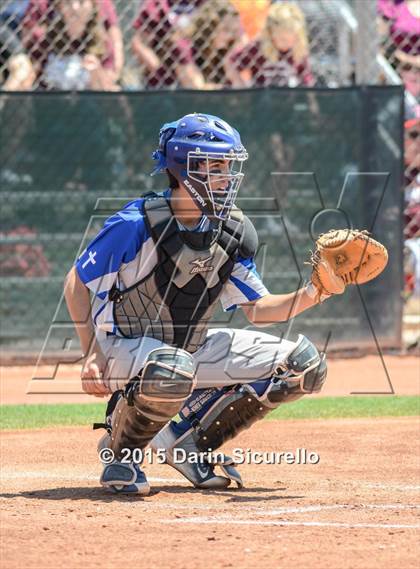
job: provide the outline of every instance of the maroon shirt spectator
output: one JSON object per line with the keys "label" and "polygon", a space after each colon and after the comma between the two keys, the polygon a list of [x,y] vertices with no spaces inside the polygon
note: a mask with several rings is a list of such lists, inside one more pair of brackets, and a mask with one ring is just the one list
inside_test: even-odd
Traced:
{"label": "maroon shirt spectator", "polygon": [[239,12],[229,0],[211,0],[198,9],[190,19],[190,23],[185,30],[186,35],[191,40],[193,60],[198,70],[201,74],[204,88],[212,89],[230,86],[231,82],[226,75],[225,67],[233,50],[245,46],[246,38],[242,26]]}
{"label": "maroon shirt spectator", "polygon": [[271,5],[260,37],[231,55],[227,72],[234,87],[239,87],[248,85],[265,86],[310,86],[315,83],[308,62],[308,44],[305,21],[303,13],[297,5],[284,2]]}
{"label": "maroon shirt spectator", "polygon": [[314,81],[307,58],[299,63],[295,62],[291,49],[284,52],[278,52],[278,58],[276,62],[269,61],[262,52],[260,42],[257,40],[232,54],[231,61],[234,67],[240,72],[249,70],[252,84],[258,86],[300,86],[298,85],[310,86],[314,84]]}
{"label": "maroon shirt spectator", "polygon": [[79,37],[72,38],[67,34],[64,12],[70,9],[72,0],[31,0],[23,21],[23,38],[28,51],[41,76],[44,72],[48,59],[52,55],[65,57],[72,55],[94,55],[99,61],[100,67],[110,72],[108,76],[109,80],[108,88],[112,88],[112,83],[118,79],[123,65],[123,49],[121,35],[118,25],[118,20],[113,0],[76,0],[78,10],[91,12],[85,28]]}
{"label": "maroon shirt spectator", "polygon": [[[187,23],[184,18],[191,16],[191,5],[187,12],[183,11],[183,7],[171,0],[146,0],[140,4],[140,12],[133,25],[136,31],[132,43],[132,48],[142,68],[144,87],[149,88],[163,88],[178,85],[189,88],[202,88],[201,77],[192,61],[191,48],[190,42],[183,37],[183,29]],[[193,8],[199,4],[200,0],[195,1]]]}

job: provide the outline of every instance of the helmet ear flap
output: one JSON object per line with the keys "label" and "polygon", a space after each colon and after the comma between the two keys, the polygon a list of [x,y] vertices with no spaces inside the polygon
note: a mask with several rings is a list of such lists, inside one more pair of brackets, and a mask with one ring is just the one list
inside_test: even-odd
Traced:
{"label": "helmet ear flap", "polygon": [[176,130],[176,128],[170,128],[163,131],[161,131],[161,134],[159,142],[159,149],[163,154],[166,158],[166,150],[167,144],[174,134]]}
{"label": "helmet ear flap", "polygon": [[153,159],[158,163],[155,168],[151,174],[153,176],[158,173],[164,172],[166,168],[167,164],[167,145],[169,141],[173,136],[176,130],[175,123],[171,123],[163,126],[159,133],[159,141],[158,148],[154,151],[152,155]]}

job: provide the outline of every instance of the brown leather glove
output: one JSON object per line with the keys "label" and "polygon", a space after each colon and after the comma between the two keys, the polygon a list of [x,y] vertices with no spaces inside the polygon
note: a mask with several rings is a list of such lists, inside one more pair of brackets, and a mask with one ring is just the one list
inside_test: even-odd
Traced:
{"label": "brown leather glove", "polygon": [[372,238],[367,231],[344,229],[330,231],[320,235],[316,242],[316,249],[311,255],[310,263],[313,267],[311,278],[312,285],[317,291],[316,297],[319,303],[329,296],[343,293],[347,285],[354,284],[363,284],[377,277],[384,269],[388,261],[388,253],[386,248],[380,243]]}

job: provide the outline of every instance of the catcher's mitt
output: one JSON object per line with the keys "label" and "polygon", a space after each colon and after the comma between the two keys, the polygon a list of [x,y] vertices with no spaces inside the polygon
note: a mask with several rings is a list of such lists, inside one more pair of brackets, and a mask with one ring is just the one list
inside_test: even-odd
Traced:
{"label": "catcher's mitt", "polygon": [[319,303],[330,295],[343,293],[348,284],[362,284],[371,280],[380,274],[386,266],[388,259],[387,249],[380,243],[372,238],[368,231],[341,229],[331,231],[320,235],[316,242],[316,249],[311,255],[310,263],[313,267],[311,278],[312,285],[316,290],[315,295]]}

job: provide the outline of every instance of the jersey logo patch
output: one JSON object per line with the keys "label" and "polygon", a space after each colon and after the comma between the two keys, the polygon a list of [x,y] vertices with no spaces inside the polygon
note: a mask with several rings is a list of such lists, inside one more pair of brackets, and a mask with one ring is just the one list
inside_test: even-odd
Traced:
{"label": "jersey logo patch", "polygon": [[195,274],[200,273],[209,272],[214,270],[214,267],[205,264],[209,262],[213,259],[213,255],[209,257],[204,259],[198,258],[191,261],[190,264],[194,265],[190,272],[190,274]]}
{"label": "jersey logo patch", "polygon": [[96,251],[89,251],[88,255],[88,259],[82,264],[82,269],[86,269],[84,268],[90,263],[95,266],[96,262],[95,258],[97,253]]}

